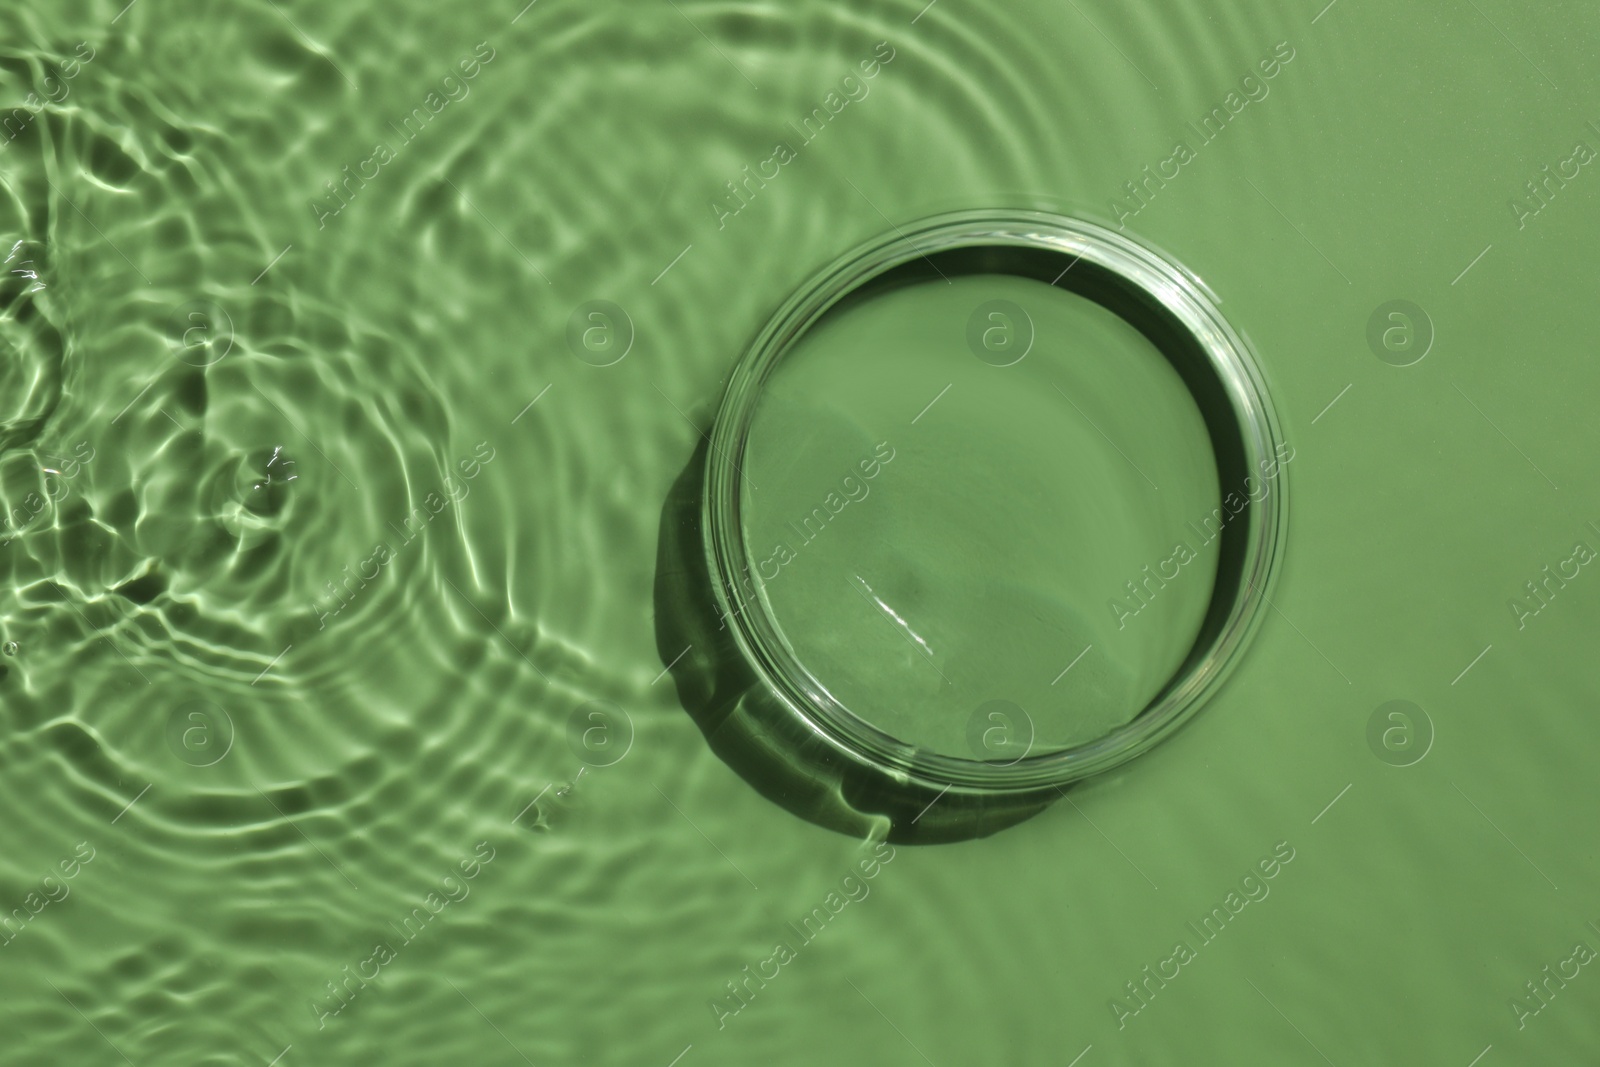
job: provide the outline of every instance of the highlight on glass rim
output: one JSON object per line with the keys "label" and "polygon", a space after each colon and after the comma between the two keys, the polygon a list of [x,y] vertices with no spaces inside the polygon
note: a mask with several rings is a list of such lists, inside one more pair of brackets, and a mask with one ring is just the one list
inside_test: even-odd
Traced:
{"label": "highlight on glass rim", "polygon": [[370,3],[3,0],[0,17],[0,1065],[851,1065],[1069,1067],[1163,1064],[1585,1064],[1600,1055],[1600,854],[1589,814],[1600,801],[1600,576],[1597,278],[1600,10],[1568,0],[1543,5],[983,0]]}

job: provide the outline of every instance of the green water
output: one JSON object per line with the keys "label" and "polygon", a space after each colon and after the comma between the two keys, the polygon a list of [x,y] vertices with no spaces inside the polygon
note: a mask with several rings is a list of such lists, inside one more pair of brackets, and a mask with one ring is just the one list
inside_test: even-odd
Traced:
{"label": "green water", "polygon": [[1203,525],[1221,506],[1216,467],[1202,415],[1176,371],[1133,326],[1089,299],[1021,277],[983,276],[927,282],[871,299],[818,326],[792,351],[766,388],[743,466],[751,490],[745,530],[762,592],[797,657],[841,702],[893,736],[949,755],[986,757],[968,748],[968,725],[987,703],[1000,700],[1023,709],[1029,751],[1044,752],[1094,740],[1137,714],[1178,668],[1194,642],[1216,573],[1217,527]]}
{"label": "green water", "polygon": [[[595,4],[17,3],[0,4],[0,504],[4,504],[0,885],[0,1062],[23,1064],[749,1064],[1471,1063],[1585,1063],[1600,1045],[1595,677],[1600,532],[1594,248],[1600,236],[1596,10],[1580,3],[1045,4]],[[1171,741],[1002,834],[936,848],[866,844],[794,817],[723,764],[679,702],[658,650],[652,605],[662,504],[704,432],[728,370],[773,309],[820,265],[872,236],[937,211],[1030,206],[1118,223],[1197,272],[1259,352],[1294,450],[1288,551],[1264,626],[1227,688]],[[985,414],[955,389],[897,435],[860,518],[916,463],[960,451],[954,419]],[[1039,639],[1028,685],[1054,676],[1078,650]],[[905,389],[893,417],[914,417],[950,375]]]}

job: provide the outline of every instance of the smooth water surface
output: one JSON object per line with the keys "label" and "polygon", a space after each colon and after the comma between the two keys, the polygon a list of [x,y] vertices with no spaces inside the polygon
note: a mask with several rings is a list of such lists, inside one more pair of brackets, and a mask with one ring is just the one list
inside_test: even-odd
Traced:
{"label": "smooth water surface", "polygon": [[[1177,373],[1135,327],[1085,297],[1020,277],[981,275],[918,283],[851,305],[812,329],[784,360],[765,388],[743,464],[748,496],[745,533],[761,593],[801,663],[844,705],[893,736],[949,755],[1008,760],[1092,741],[1135,716],[1175,672],[1192,646],[1211,595],[1221,523],[1216,467],[1202,414]],[[995,701],[1020,710],[1017,723],[991,722]],[[999,728],[1018,751],[991,751]]]}

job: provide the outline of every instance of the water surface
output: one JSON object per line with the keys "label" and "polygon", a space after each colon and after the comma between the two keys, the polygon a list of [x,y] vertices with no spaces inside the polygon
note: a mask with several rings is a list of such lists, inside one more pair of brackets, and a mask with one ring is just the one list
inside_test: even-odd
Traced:
{"label": "water surface", "polygon": [[[0,1016],[13,1063],[1572,1063],[1600,1043],[1592,966],[1537,993],[1575,944],[1600,947],[1592,648],[1600,583],[1575,547],[1598,546],[1591,166],[1549,181],[1578,143],[1600,146],[1592,6],[1369,2],[341,5],[171,0],[0,6]],[[870,237],[936,211],[995,205],[1084,213],[1165,249],[1213,289],[1261,354],[1294,450],[1293,516],[1282,582],[1247,663],[1179,736],[993,838],[879,856],[768,802],[712,754],[680,706],[650,617],[660,507],[705,429],[728,369],[774,307],[820,265]],[[1426,355],[1407,367],[1384,347],[1386,323],[1424,332]],[[914,427],[970,417],[953,391]],[[1410,300],[1427,318],[1368,321],[1391,300]],[[1078,651],[1070,642],[1031,669],[1048,680]],[[937,390],[907,387],[907,419]],[[1220,906],[1229,918],[1206,940],[1201,919]]]}

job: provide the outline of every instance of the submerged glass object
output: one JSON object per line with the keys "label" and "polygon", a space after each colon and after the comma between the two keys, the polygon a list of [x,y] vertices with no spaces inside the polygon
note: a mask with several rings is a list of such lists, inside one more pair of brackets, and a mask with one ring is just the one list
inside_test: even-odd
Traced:
{"label": "submerged glass object", "polygon": [[1188,273],[1119,233],[1057,216],[976,212],[940,217],[880,239],[834,263],[794,295],[768,323],[732,376],[706,454],[703,532],[718,616],[770,700],[761,706],[851,763],[923,788],[1028,795],[1101,771],[1148,749],[1196,711],[1238,657],[1261,607],[1285,523],[1284,467],[1293,455],[1281,438],[1261,376],[1245,344],[1216,310],[1214,298]]}

